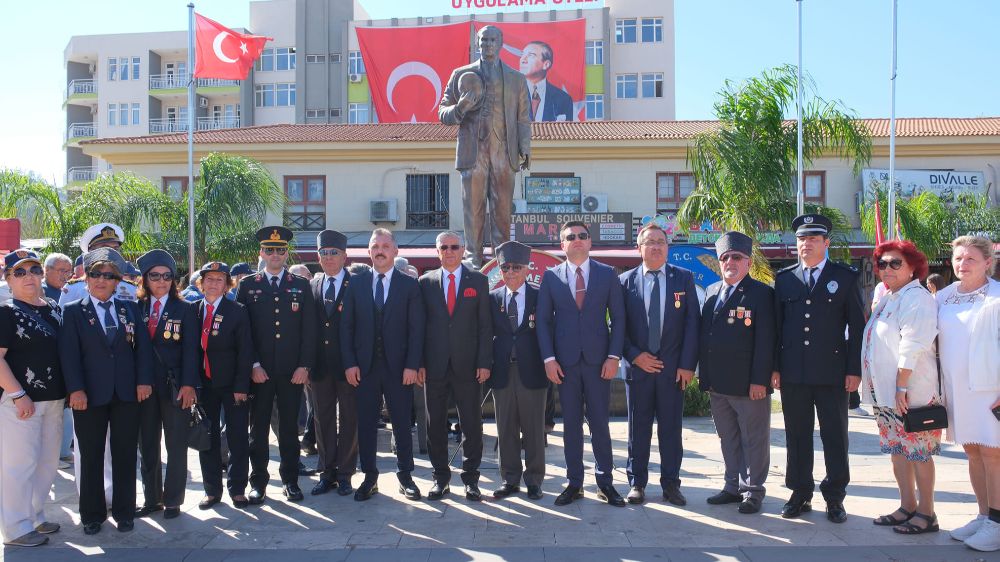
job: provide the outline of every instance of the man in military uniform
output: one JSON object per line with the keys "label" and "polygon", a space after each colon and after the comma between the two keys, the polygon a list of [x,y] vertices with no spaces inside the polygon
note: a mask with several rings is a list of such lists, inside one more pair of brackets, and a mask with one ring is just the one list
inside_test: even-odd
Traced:
{"label": "man in military uniform", "polygon": [[260,243],[260,255],[266,266],[254,276],[246,277],[239,285],[237,301],[246,306],[250,317],[255,356],[252,372],[252,394],[250,447],[252,471],[250,477],[251,491],[247,498],[252,505],[264,502],[269,475],[267,471],[269,422],[272,414],[272,404],[277,400],[280,461],[279,470],[285,497],[292,502],[302,501],[303,495],[298,485],[299,469],[298,417],[304,385],[316,360],[316,310],[309,280],[292,274],[286,270],[289,243],[293,235],[289,229],[279,226],[268,226],[259,230],[256,235]]}
{"label": "man in military uniform", "polygon": [[768,474],[770,457],[770,377],[772,372],[775,340],[774,311],[774,293],[771,288],[749,276],[753,243],[751,237],[739,232],[727,232],[716,241],[716,251],[723,280],[708,287],[702,313],[699,343],[699,387],[710,394],[712,416],[720,439],[725,466],[723,490],[707,499],[708,503],[715,505],[739,503],[738,512],[747,514],[758,513],[765,494],[764,483]]}
{"label": "man in military uniform", "polygon": [[[99,223],[88,228],[81,237],[79,245],[83,254],[101,247],[108,247],[119,251],[124,239],[124,232],[120,226],[110,223]],[[85,276],[81,276],[69,281],[62,289],[62,294],[59,300],[59,304],[64,307],[69,303],[82,299],[87,295]],[[131,282],[120,282],[117,286],[115,297],[120,300],[135,302],[137,287]]]}
{"label": "man in military uniform", "polygon": [[850,479],[848,461],[848,394],[858,389],[861,379],[861,340],[865,323],[859,275],[852,267],[827,260],[832,222],[820,214],[806,214],[795,218],[792,224],[796,234],[799,264],[780,270],[775,281],[775,309],[778,339],[772,383],[773,388],[780,389],[787,443],[786,485],[793,493],[781,512],[784,518],[793,518],[811,510],[811,500],[815,486],[813,475],[813,427],[818,416],[827,474],[819,486],[826,502],[828,520],[837,523],[845,522],[847,517],[843,502]]}

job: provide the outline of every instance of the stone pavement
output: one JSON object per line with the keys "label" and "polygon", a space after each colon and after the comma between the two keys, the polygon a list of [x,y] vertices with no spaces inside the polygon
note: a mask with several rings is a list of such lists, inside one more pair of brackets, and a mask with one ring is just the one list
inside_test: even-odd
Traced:
{"label": "stone pavement", "polygon": [[[821,494],[817,493],[813,512],[798,520],[783,520],[778,513],[789,496],[783,485],[785,454],[782,415],[772,415],[772,458],[767,497],[760,515],[740,515],[733,506],[709,506],[704,500],[722,487],[723,466],[717,437],[710,418],[685,418],[684,425],[685,458],[682,468],[682,488],[690,503],[682,509],[661,501],[653,465],[647,505],[613,508],[596,501],[593,477],[588,477],[586,499],[559,509],[551,503],[564,485],[560,425],[550,439],[544,500],[532,502],[523,495],[501,501],[466,502],[457,473],[453,479],[453,494],[441,502],[409,502],[397,492],[393,457],[388,453],[386,433],[380,457],[380,495],[365,503],[332,493],[316,497],[308,495],[316,477],[299,480],[307,499],[298,505],[285,502],[274,478],[265,505],[242,510],[233,509],[228,499],[206,512],[196,507],[203,494],[197,454],[190,454],[188,492],[181,517],[166,522],[160,513],[136,521],[135,532],[119,534],[110,521],[97,536],[85,536],[80,529],[72,471],[60,471],[47,514],[64,526],[48,546],[35,549],[4,549],[5,560],[54,562],[102,555],[100,559],[158,561],[276,560],[409,560],[610,560],[810,560],[898,560],[957,561],[1000,560],[1000,553],[977,553],[950,539],[946,530],[962,525],[977,512],[961,449],[948,445],[937,461],[937,506],[942,532],[908,538],[871,524],[872,517],[892,511],[899,503],[888,458],[879,452],[877,432],[873,418],[850,418],[852,481],[845,504],[851,518],[841,526],[826,521]],[[625,475],[627,424],[623,418],[612,421],[617,486],[622,495],[628,490]],[[498,482],[492,438],[487,438],[481,488],[488,495]],[[425,495],[430,486],[431,467],[426,457],[418,457],[414,478]],[[823,461],[817,432],[817,476],[822,476]],[[495,424],[486,423],[486,433],[495,437]],[[272,446],[272,461],[277,457],[276,446]],[[278,469],[273,461],[272,479]]]}

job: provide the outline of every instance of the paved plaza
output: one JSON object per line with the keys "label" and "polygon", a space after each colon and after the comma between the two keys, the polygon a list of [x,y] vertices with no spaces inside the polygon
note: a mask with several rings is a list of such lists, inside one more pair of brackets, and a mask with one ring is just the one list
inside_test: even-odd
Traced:
{"label": "paved plaza", "polygon": [[[366,503],[332,493],[316,497],[308,495],[317,477],[299,480],[307,499],[298,505],[284,501],[277,481],[276,444],[272,444],[272,479],[266,504],[240,511],[226,501],[205,512],[196,506],[203,495],[197,453],[190,453],[188,493],[181,517],[166,522],[160,513],[136,521],[135,532],[118,533],[110,521],[97,536],[85,536],[80,528],[72,471],[60,471],[47,515],[64,526],[48,546],[34,549],[5,549],[5,560],[51,562],[94,558],[148,562],[167,561],[273,560],[277,561],[448,560],[588,561],[593,560],[736,560],[959,561],[1000,560],[1000,553],[977,553],[950,539],[946,530],[962,525],[977,512],[961,449],[948,445],[937,460],[937,512],[943,532],[907,538],[871,524],[871,518],[892,511],[899,504],[888,458],[880,453],[874,418],[850,418],[852,480],[845,503],[850,519],[840,526],[827,521],[822,496],[817,492],[813,512],[797,520],[784,520],[778,514],[789,493],[783,487],[785,456],[783,422],[781,413],[772,415],[772,458],[767,497],[760,515],[739,515],[734,505],[710,506],[704,500],[722,487],[723,465],[718,441],[711,418],[685,418],[682,488],[688,499],[687,507],[678,508],[661,501],[653,464],[647,504],[614,509],[597,501],[592,474],[586,484],[586,499],[558,509],[552,502],[565,483],[560,424],[547,447],[548,472],[543,501],[531,502],[523,494],[500,501],[466,502],[457,473],[452,480],[452,495],[439,502],[405,500],[397,491],[393,458],[388,451],[388,432],[382,432],[380,494]],[[617,488],[626,494],[627,420],[612,421]],[[486,452],[481,486],[486,496],[496,487],[495,424],[486,423]],[[414,478],[425,495],[430,486],[431,468],[427,456],[418,456]],[[817,431],[817,475],[821,477],[823,464]],[[317,457],[305,457],[306,465],[314,465]]]}

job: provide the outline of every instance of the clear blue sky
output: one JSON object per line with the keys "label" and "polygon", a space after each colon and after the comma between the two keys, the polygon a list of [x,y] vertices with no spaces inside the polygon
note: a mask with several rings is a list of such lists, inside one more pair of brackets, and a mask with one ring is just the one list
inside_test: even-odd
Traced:
{"label": "clear blue sky", "polygon": [[[65,120],[61,106],[65,77],[62,52],[72,35],[182,30],[187,28],[186,1],[135,0],[38,0],[9,6],[0,27],[9,47],[0,51],[0,63],[8,71],[0,97],[0,120],[6,133],[0,139],[0,166],[32,171],[62,185],[65,159],[61,146]],[[899,0],[897,116],[999,116],[1000,110],[1000,0]],[[739,79],[759,73],[762,69],[796,61],[796,1],[790,0],[675,0],[676,40],[676,115],[678,119],[712,119],[712,104],[725,79]],[[862,117],[888,117],[891,22],[891,0],[804,0],[804,68],[812,74],[823,97],[840,100]],[[451,0],[360,0],[373,17],[440,15]],[[198,11],[231,27],[249,26],[248,0],[206,0],[197,2]]]}

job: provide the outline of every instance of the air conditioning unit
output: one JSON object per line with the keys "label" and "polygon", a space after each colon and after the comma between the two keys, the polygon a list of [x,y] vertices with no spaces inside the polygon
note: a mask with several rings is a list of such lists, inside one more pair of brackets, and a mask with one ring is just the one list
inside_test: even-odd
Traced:
{"label": "air conditioning unit", "polygon": [[374,223],[381,222],[398,222],[397,199],[372,199],[369,201],[370,215],[370,221]]}
{"label": "air conditioning unit", "polygon": [[349,75],[349,81],[352,83],[360,83],[362,80],[363,74],[352,73],[350,74]]}
{"label": "air conditioning unit", "polygon": [[587,213],[608,212],[608,194],[604,193],[592,193],[590,194],[584,194],[581,201],[581,211]]}
{"label": "air conditioning unit", "polygon": [[514,207],[514,212],[519,214],[528,213],[527,201],[523,199],[513,199]]}
{"label": "air conditioning unit", "polygon": [[198,104],[200,108],[208,108],[209,104],[209,100],[205,97],[200,97],[199,100]]}

